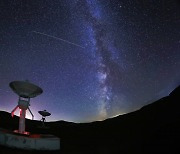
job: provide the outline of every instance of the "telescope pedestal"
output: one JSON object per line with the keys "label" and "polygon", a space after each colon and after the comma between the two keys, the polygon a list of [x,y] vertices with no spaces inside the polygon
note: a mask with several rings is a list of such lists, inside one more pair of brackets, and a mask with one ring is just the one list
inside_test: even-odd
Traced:
{"label": "telescope pedestal", "polygon": [[19,126],[19,133],[24,134],[25,132],[25,122],[26,110],[22,109],[20,109],[20,113]]}

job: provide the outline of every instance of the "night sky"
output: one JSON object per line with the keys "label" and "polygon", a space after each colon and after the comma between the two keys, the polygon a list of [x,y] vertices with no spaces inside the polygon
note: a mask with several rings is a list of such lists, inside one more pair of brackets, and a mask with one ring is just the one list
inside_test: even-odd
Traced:
{"label": "night sky", "polygon": [[[18,97],[9,87],[9,82],[16,80],[27,80],[39,86],[44,90],[43,94],[32,99],[30,107],[35,116],[35,119],[41,119],[37,112],[45,109],[52,113],[51,117],[47,117],[47,121],[62,120],[78,122],[86,122],[104,119],[136,110],[147,104],[167,95],[180,84],[180,3],[175,0],[141,0],[137,1],[133,0],[30,0],[0,0],[0,109],[9,112],[16,106]],[[28,113],[27,118],[31,118]]]}

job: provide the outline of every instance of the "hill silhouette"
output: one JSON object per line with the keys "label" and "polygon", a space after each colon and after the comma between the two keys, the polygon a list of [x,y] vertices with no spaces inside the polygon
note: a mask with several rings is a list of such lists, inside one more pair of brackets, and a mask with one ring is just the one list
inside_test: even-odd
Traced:
{"label": "hill silhouette", "polygon": [[[42,129],[38,127],[42,124],[38,121],[26,120],[26,130],[35,133],[48,133],[53,134],[61,138],[61,147],[60,151],[55,151],[52,153],[71,154],[79,154],[83,153],[94,154],[96,153],[101,154],[112,154],[117,153],[121,154],[134,153],[141,153],[145,154],[158,153],[163,153],[176,154],[180,153],[179,143],[180,139],[180,86],[179,86],[167,96],[160,99],[151,104],[147,105],[136,111],[123,115],[113,118],[102,121],[95,122],[89,123],[75,123],[62,121],[52,122],[45,123],[50,129]],[[18,128],[18,117],[16,116],[12,119],[9,113],[1,111],[0,114],[0,128],[4,128],[6,129],[13,130]],[[36,153],[41,154],[51,153],[53,152],[43,151],[38,152],[32,151],[26,151],[15,149],[7,148],[0,146],[0,154],[13,153],[19,153],[17,154],[26,153]]]}

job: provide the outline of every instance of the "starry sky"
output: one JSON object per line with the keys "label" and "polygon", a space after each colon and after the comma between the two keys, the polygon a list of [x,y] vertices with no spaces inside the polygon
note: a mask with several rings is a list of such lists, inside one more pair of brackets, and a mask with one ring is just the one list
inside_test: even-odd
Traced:
{"label": "starry sky", "polygon": [[[41,119],[37,111],[45,109],[52,113],[51,117],[47,117],[47,121],[62,120],[77,122],[87,122],[105,119],[136,110],[162,97],[167,95],[180,84],[180,3],[175,0],[143,0],[139,1],[127,0],[25,0],[0,0],[0,110],[11,112],[13,108],[17,105],[18,96],[9,88],[9,82],[16,80],[27,80],[41,87],[44,92],[35,98],[31,99],[31,109],[36,119]],[[26,118],[30,118],[29,113]]]}

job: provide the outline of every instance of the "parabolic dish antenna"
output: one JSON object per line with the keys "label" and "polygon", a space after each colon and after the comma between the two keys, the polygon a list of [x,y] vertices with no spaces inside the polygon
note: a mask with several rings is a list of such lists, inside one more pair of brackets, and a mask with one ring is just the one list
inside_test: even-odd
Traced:
{"label": "parabolic dish antenna", "polygon": [[29,81],[14,81],[9,84],[9,85],[12,90],[19,96],[18,105],[13,109],[11,113],[12,117],[14,116],[14,113],[19,107],[20,111],[19,126],[19,130],[16,132],[23,134],[28,134],[28,132],[25,132],[25,124],[26,110],[30,110],[29,111],[32,116],[32,120],[34,117],[34,116],[31,111],[29,107],[30,105],[30,99],[37,96],[38,95],[39,95],[44,91],[41,88],[33,84],[28,82]]}
{"label": "parabolic dish antenna", "polygon": [[45,127],[46,117],[51,115],[51,113],[50,113],[45,110],[41,111],[38,111],[38,112],[42,117],[43,118],[39,121],[42,121],[42,128],[47,128],[49,127]]}
{"label": "parabolic dish antenna", "polygon": [[52,114],[50,113],[45,110],[42,111],[38,111],[38,113],[44,117],[49,116]]}
{"label": "parabolic dish antenna", "polygon": [[9,85],[12,90],[18,95],[21,97],[26,98],[31,98],[36,97],[36,96],[41,94],[44,91],[41,88],[33,84],[28,82],[29,81],[14,81],[9,84]]}

